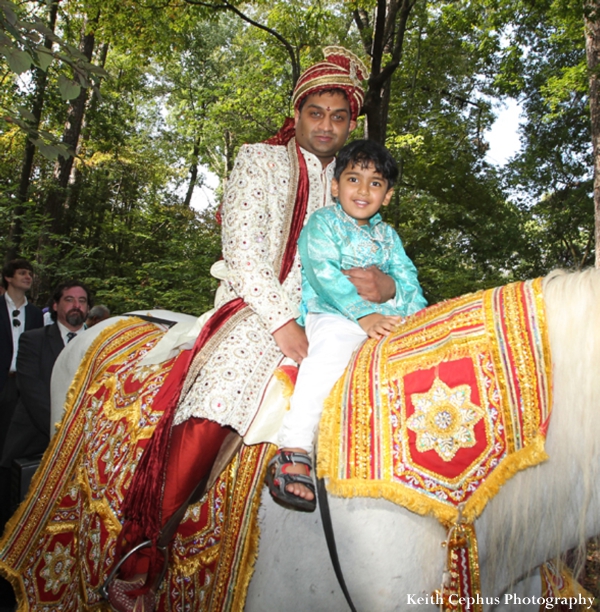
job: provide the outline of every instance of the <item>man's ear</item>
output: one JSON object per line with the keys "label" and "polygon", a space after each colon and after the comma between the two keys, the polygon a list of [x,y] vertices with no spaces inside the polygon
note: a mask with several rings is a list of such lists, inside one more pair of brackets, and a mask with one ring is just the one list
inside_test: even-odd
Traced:
{"label": "man's ear", "polygon": [[52,309],[55,313],[57,310],[57,304],[58,303],[54,302],[52,304]]}
{"label": "man's ear", "polygon": [[355,120],[350,120],[349,126],[349,130],[350,132],[354,131],[357,125],[357,121]]}
{"label": "man's ear", "polygon": [[331,194],[333,198],[337,198],[339,195],[339,183],[337,179],[333,178],[332,180],[331,187]]}
{"label": "man's ear", "polygon": [[295,109],[294,112],[294,116],[295,126],[296,126],[300,118],[300,111],[297,109]]}
{"label": "man's ear", "polygon": [[384,201],[382,202],[382,206],[387,206],[390,202],[394,192],[394,190],[395,189],[391,188],[387,191]]}

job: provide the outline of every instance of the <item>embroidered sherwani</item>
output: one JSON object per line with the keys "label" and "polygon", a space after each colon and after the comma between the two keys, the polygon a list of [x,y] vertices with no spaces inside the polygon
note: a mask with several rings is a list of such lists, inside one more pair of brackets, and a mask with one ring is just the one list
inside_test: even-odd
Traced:
{"label": "embroidered sherwani", "polygon": [[[184,393],[177,409],[175,424],[181,423],[191,417],[202,417],[232,427],[242,434],[246,432],[260,405],[266,385],[283,357],[273,338],[272,333],[298,316],[301,297],[301,270],[299,256],[296,252],[292,268],[282,285],[279,281],[277,266],[286,243],[286,231],[296,196],[289,187],[293,170],[287,147],[262,144],[242,146],[227,185],[222,211],[222,245],[224,261],[221,284],[215,303],[216,308],[240,296],[251,307],[233,316],[235,323],[222,333],[217,333],[194,361],[187,378]],[[308,170],[309,190],[306,218],[314,211],[331,203],[330,188],[334,163],[324,169],[316,156],[301,149]]]}

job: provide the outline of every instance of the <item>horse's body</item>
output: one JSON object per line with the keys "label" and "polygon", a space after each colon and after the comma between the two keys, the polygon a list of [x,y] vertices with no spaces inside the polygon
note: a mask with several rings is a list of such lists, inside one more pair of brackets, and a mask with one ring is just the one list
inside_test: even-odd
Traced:
{"label": "horse's body", "polygon": [[[569,548],[583,546],[587,538],[600,533],[600,375],[600,271],[572,275],[554,274],[546,279],[544,291],[553,364],[553,409],[546,447],[550,460],[515,475],[489,503],[476,524],[483,596],[501,608],[508,604],[517,609],[539,609],[539,605],[527,606],[504,597],[540,595],[540,580],[531,570]],[[382,499],[346,499],[330,497],[331,511],[341,565],[350,593],[359,611],[432,610],[432,592],[441,585],[445,556],[442,544],[447,534],[435,518],[417,515]],[[246,612],[278,610],[303,610],[335,612],[348,609],[332,569],[318,514],[306,514],[287,511],[274,504],[265,492],[260,511],[261,539],[254,575],[247,595]],[[64,352],[62,359],[76,361],[75,353]]]}
{"label": "horse's body", "polygon": [[[519,473],[507,482],[476,522],[484,596],[499,598],[499,609],[506,605],[505,597],[521,592],[523,596],[540,595],[540,581],[537,573],[518,586],[513,586],[532,569],[561,552],[584,544],[585,539],[600,533],[600,380],[597,374],[600,363],[600,272],[589,271],[581,275],[551,275],[545,282],[545,292],[549,337],[552,352],[554,405],[546,445],[549,461]],[[441,584],[445,558],[441,544],[447,535],[435,518],[418,516],[385,500],[358,498],[346,499],[330,497],[331,512],[341,564],[348,589],[358,610],[432,610],[431,603],[415,604],[419,597],[429,596]],[[348,609],[332,572],[318,517],[285,512],[264,495],[261,513],[261,548],[247,602],[247,612],[271,609],[296,609],[334,612]],[[514,609],[527,609],[522,603]]]}

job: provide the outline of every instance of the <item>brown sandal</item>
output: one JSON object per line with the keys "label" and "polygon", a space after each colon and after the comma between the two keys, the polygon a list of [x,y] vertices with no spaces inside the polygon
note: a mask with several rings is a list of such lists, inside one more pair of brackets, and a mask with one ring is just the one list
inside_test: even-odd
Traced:
{"label": "brown sandal", "polygon": [[[269,464],[267,469],[266,482],[273,497],[281,506],[312,513],[316,508],[316,497],[314,480],[309,476],[287,472],[286,466],[294,464],[301,464],[307,466],[310,474],[313,468],[310,457],[304,453],[279,449]],[[308,500],[286,490],[288,484],[299,483],[307,487],[313,494],[313,500]]]}

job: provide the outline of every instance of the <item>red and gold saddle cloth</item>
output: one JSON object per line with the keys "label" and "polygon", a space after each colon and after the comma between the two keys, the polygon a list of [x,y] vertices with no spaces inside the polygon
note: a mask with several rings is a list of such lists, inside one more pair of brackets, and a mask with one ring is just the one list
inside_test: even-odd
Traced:
{"label": "red and gold saddle cloth", "polygon": [[383,497],[421,514],[432,514],[447,526],[457,521],[459,504],[466,523],[473,522],[502,484],[519,470],[545,460],[544,443],[551,404],[550,357],[540,279],[471,294],[427,308],[408,319],[395,333],[379,341],[368,340],[353,357],[344,376],[336,385],[325,407],[319,434],[319,476],[328,478],[328,490],[337,495]]}
{"label": "red and gold saddle cloth", "polygon": [[[20,610],[74,612],[85,610],[111,610],[97,593],[115,562],[115,543],[121,528],[120,507],[138,462],[162,414],[152,402],[175,360],[141,370],[136,365],[165,332],[153,324],[133,318],[116,323],[95,340],[80,367],[67,399],[68,410],[36,474],[27,498],[10,521],[0,545],[0,571],[11,580],[17,594]],[[257,509],[269,451],[268,444],[243,448],[202,501],[190,507],[177,532],[170,550],[171,557],[168,572],[159,594],[157,611],[189,610],[211,612],[242,609],[257,548]]]}

